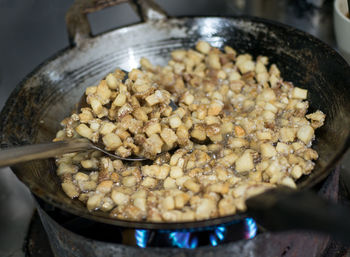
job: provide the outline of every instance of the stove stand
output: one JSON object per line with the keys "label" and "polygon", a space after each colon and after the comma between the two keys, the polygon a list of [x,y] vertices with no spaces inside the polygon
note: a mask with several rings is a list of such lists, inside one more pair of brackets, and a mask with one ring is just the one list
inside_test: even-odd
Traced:
{"label": "stove stand", "polygon": [[[79,257],[91,257],[130,256],[141,257],[152,256],[156,257],[179,256],[183,257],[228,256],[280,256],[335,257],[345,256],[350,253],[349,249],[332,240],[327,236],[309,232],[292,231],[279,233],[260,232],[256,237],[250,240],[236,240],[242,238],[238,235],[246,235],[245,239],[255,236],[256,228],[254,221],[249,219],[226,226],[220,226],[213,228],[207,228],[202,231],[190,232],[183,232],[135,230],[125,230],[102,224],[97,225],[81,218],[71,219],[59,212],[51,210],[45,211],[39,206],[39,214],[34,215],[29,231],[25,247],[27,257],[49,257],[53,256],[62,257],[74,256]],[[335,170],[319,189],[319,194],[328,199],[337,201],[338,195],[339,170]],[[155,246],[160,244],[164,247]]]}

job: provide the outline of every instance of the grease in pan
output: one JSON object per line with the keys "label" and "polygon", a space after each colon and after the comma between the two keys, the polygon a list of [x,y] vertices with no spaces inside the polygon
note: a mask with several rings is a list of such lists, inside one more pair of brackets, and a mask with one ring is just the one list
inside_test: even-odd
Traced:
{"label": "grease in pan", "polygon": [[[237,54],[235,50],[227,46],[221,51],[200,40],[194,49],[173,51],[166,67],[153,66],[147,59],[141,59],[141,69],[133,69],[124,83],[120,69],[110,74],[97,85],[86,89],[87,103],[91,105],[65,119],[62,123],[64,128],[58,132],[55,140],[62,140],[68,137],[86,137],[93,141],[103,141],[107,149],[123,156],[139,154],[156,159],[151,163],[124,163],[118,160],[112,160],[98,152],[86,152],[67,154],[57,159],[57,173],[61,179],[63,189],[68,196],[83,201],[91,212],[98,209],[110,213],[111,218],[154,221],[159,222],[200,220],[229,215],[245,209],[245,199],[280,184],[294,188],[296,180],[312,171],[317,154],[311,147],[315,129],[323,125],[325,116],[320,110],[308,115],[307,91],[283,80],[277,66],[269,63],[267,56],[258,56],[255,61],[250,54]],[[171,99],[180,107],[173,111],[168,103]],[[176,147],[176,152],[166,152]],[[165,151],[160,157],[156,155]]]}

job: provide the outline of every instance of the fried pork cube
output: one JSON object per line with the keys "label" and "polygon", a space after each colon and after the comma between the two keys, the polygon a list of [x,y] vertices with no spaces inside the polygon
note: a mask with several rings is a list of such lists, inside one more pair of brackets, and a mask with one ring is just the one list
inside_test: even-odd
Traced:
{"label": "fried pork cube", "polygon": [[151,137],[147,138],[144,145],[144,149],[146,153],[148,153],[153,156],[157,155],[157,154],[161,153],[161,150],[164,143],[161,138],[160,138],[158,134],[152,134]]}

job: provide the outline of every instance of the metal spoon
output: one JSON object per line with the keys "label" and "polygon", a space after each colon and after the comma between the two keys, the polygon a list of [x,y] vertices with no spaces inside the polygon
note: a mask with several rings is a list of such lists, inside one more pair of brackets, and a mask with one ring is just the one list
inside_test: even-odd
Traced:
{"label": "metal spoon", "polygon": [[[78,138],[62,141],[54,142],[38,144],[13,147],[6,149],[0,149],[0,167],[7,166],[22,162],[39,159],[43,159],[58,156],[63,154],[68,153],[92,149],[100,151],[113,158],[126,161],[142,161],[147,160],[147,158],[138,156],[124,157],[119,156],[112,153],[103,149],[103,146],[101,146],[94,144],[89,140],[84,138]],[[169,104],[174,111],[178,108],[176,104],[171,100]],[[81,98],[79,105],[81,106],[83,101]]]}
{"label": "metal spoon", "polygon": [[[115,159],[127,161],[142,161],[147,160],[147,158],[138,156],[124,157],[119,156],[112,153],[103,149],[103,146],[101,146],[94,144],[89,140],[84,138],[78,138],[62,141],[54,142],[38,144],[13,147],[6,149],[0,149],[0,167],[13,165],[14,164],[32,160],[48,158],[58,156],[63,154],[68,153],[92,149],[100,151]],[[169,104],[174,111],[178,108],[176,104],[171,100]]]}
{"label": "metal spoon", "polygon": [[[127,161],[142,161],[147,160],[147,158],[138,156],[124,157],[119,156],[112,153],[103,149],[103,146],[96,145],[87,139],[81,138],[73,139],[62,141],[46,143],[31,145],[20,146],[7,149],[0,149],[0,167],[7,166],[22,162],[39,159],[43,159],[58,156],[63,154],[68,153],[92,149],[100,151],[115,159]],[[87,107],[86,98],[84,93],[77,105],[77,112],[83,107]],[[176,104],[171,100],[170,101],[169,105],[174,111],[178,108]],[[122,71],[126,74],[123,81],[127,80],[127,71]]]}
{"label": "metal spoon", "polygon": [[8,149],[0,149],[0,167],[13,165],[13,164],[39,159],[43,159],[58,156],[63,154],[91,149],[100,151],[115,159],[118,159],[128,161],[141,161],[146,160],[146,158],[140,157],[132,157],[126,158],[118,156],[109,152],[94,144],[87,139],[83,138],[78,138],[69,140],[54,142],[38,144],[21,146],[16,147],[12,147]]}

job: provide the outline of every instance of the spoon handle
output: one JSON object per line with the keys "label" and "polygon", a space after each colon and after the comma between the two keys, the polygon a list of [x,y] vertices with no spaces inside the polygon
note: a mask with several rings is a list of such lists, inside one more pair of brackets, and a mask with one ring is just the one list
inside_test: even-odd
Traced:
{"label": "spoon handle", "polygon": [[19,146],[13,147],[6,149],[0,149],[0,167],[13,165],[13,164],[39,159],[43,159],[60,155],[66,153],[74,152],[88,149],[92,147],[89,141],[85,139],[73,139],[71,140],[54,142],[30,145]]}

